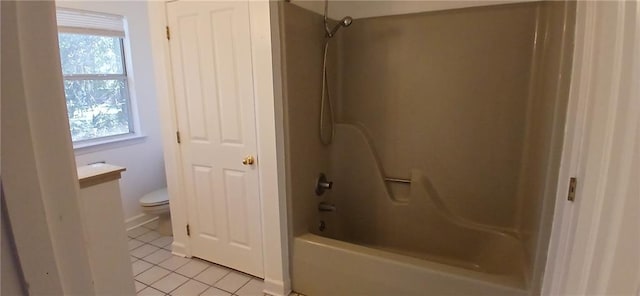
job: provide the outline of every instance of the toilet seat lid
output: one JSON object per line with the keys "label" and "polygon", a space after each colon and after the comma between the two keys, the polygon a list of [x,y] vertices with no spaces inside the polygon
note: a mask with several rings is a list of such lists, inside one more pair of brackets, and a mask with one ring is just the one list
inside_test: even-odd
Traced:
{"label": "toilet seat lid", "polygon": [[140,204],[143,206],[155,206],[167,204],[169,203],[169,198],[167,189],[166,187],[149,193],[143,196],[140,200]]}

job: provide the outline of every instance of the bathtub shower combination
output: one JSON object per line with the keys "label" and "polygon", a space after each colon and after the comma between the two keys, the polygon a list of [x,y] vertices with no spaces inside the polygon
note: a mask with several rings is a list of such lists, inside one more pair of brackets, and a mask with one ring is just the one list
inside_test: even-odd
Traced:
{"label": "bathtub shower combination", "polygon": [[346,15],[338,21],[328,19],[323,16],[288,2],[279,2],[282,60],[289,217],[291,226],[292,280],[295,291],[311,295],[539,295],[550,231],[568,93],[575,8],[575,3],[554,1],[511,4],[354,19]]}

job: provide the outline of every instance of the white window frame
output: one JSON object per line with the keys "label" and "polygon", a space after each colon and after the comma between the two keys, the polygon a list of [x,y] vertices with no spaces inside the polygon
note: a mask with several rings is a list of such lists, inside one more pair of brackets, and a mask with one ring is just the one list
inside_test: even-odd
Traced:
{"label": "white window frame", "polygon": [[118,147],[124,144],[136,143],[145,138],[141,131],[138,108],[136,103],[134,82],[132,70],[130,43],[127,30],[126,21],[123,16],[105,13],[57,7],[58,25],[58,34],[64,33],[97,36],[115,37],[120,39],[123,73],[119,74],[79,74],[63,75],[63,80],[82,80],[121,79],[125,82],[128,110],[128,117],[129,133],[114,135],[76,141],[73,142],[74,151],[77,155]]}

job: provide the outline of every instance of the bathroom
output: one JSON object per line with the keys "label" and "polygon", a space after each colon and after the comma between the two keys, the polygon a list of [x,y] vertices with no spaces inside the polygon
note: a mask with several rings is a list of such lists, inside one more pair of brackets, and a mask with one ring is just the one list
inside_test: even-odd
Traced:
{"label": "bathroom", "polygon": [[[497,295],[636,294],[640,269],[628,259],[640,242],[632,235],[638,191],[633,182],[638,176],[638,121],[634,115],[640,105],[633,79],[640,77],[638,11],[636,2],[512,1],[149,1],[145,2],[59,1],[58,7],[119,20],[121,29],[105,33],[119,36],[125,78],[131,94],[129,138],[83,146],[60,142],[69,137],[69,126],[54,120],[42,121],[31,101],[59,111],[63,100],[37,101],[36,92],[21,96],[28,107],[2,119],[29,123],[12,127],[9,136],[48,155],[13,148],[16,158],[3,157],[3,194],[18,273],[22,273],[25,291],[57,291],[61,294],[99,294],[109,289],[99,262],[100,249],[91,249],[95,235],[73,205],[85,195],[67,177],[76,175],[73,164],[101,167],[100,162],[122,166],[119,187],[122,208],[120,229],[124,262],[119,265],[124,295]],[[41,38],[15,38],[22,54],[53,46],[46,33],[56,34],[53,3],[3,3],[3,22],[21,24],[13,36],[40,34]],[[42,89],[59,81],[79,79],[46,65],[56,51],[37,54],[9,65],[23,71],[24,88]],[[23,205],[16,197],[22,184],[8,172],[19,172],[41,184],[42,197]],[[68,186],[68,194],[47,194],[51,183]],[[50,282],[36,277],[54,269]],[[34,248],[34,239],[51,242]],[[23,231],[26,224],[40,231]],[[48,72],[52,80],[38,79]]]}

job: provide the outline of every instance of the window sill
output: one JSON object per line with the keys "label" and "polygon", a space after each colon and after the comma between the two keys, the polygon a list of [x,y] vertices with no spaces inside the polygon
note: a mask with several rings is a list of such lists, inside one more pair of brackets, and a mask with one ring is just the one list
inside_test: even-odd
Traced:
{"label": "window sill", "polygon": [[80,155],[111,149],[123,147],[138,144],[143,142],[146,137],[145,135],[135,134],[131,134],[129,135],[125,135],[120,137],[116,137],[107,139],[88,142],[76,144],[73,144],[74,152],[76,155]]}

